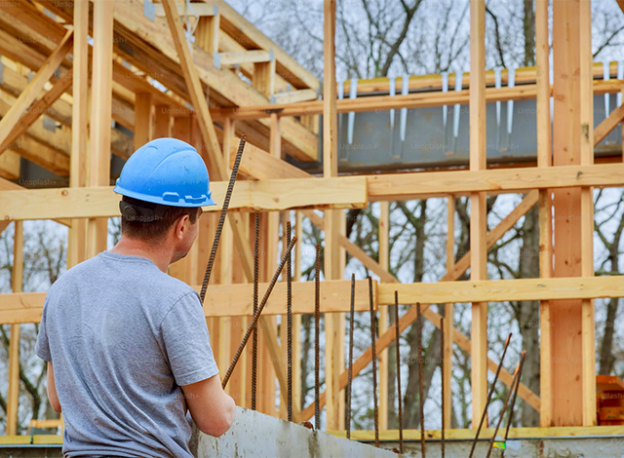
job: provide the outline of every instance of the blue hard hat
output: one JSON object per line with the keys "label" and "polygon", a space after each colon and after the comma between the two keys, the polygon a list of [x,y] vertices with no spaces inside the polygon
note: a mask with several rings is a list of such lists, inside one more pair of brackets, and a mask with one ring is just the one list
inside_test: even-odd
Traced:
{"label": "blue hard hat", "polygon": [[209,175],[203,160],[194,147],[183,141],[171,138],[160,138],[147,143],[136,151],[128,160],[124,166],[113,191],[121,195],[152,203],[178,207],[196,207],[214,205],[209,188]]}

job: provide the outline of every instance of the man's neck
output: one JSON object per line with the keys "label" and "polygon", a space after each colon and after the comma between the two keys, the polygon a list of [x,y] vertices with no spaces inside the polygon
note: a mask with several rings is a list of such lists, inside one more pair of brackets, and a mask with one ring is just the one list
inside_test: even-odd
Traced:
{"label": "man's neck", "polygon": [[149,259],[162,271],[166,273],[172,258],[172,252],[166,249],[166,244],[154,244],[135,239],[131,239],[123,235],[122,236],[118,243],[110,251],[110,252],[121,255],[143,257]]}

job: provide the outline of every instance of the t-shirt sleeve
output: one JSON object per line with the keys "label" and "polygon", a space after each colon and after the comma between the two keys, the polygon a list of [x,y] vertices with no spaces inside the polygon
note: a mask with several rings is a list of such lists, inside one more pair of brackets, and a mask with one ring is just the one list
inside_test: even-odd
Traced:
{"label": "t-shirt sleeve", "polygon": [[51,362],[52,360],[47,332],[46,321],[46,314],[48,307],[48,299],[46,295],[46,297],[41,320],[38,333],[35,350],[37,356],[42,359],[46,361]]}
{"label": "t-shirt sleeve", "polygon": [[172,307],[163,320],[161,326],[161,332],[163,343],[170,366],[176,382],[180,387],[210,378],[219,373],[210,344],[210,340],[205,317],[201,303],[197,294],[193,292],[185,295]]}

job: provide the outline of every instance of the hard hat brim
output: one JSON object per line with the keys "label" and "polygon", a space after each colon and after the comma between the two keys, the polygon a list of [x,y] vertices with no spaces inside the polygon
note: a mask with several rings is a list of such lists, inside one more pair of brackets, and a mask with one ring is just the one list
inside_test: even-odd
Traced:
{"label": "hard hat brim", "polygon": [[177,201],[165,199],[166,198],[141,193],[129,190],[122,187],[117,184],[113,190],[116,193],[128,197],[151,203],[175,207],[195,207],[212,206],[217,204],[211,199],[211,190],[207,194],[197,198],[178,198]]}

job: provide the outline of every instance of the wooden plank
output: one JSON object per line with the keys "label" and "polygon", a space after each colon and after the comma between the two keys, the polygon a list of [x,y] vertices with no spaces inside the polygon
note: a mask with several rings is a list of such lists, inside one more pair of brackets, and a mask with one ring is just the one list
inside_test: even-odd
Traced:
{"label": "wooden plank", "polygon": [[[444,353],[444,363],[441,370],[444,371],[444,384],[442,388],[442,396],[444,400],[444,429],[450,429],[452,421],[452,376],[454,317],[454,303],[449,302],[445,304],[444,336],[445,334],[444,346],[442,350]],[[446,264],[447,272],[452,272],[455,262],[455,215],[456,211],[455,196],[449,195],[447,205],[447,227],[446,250]]]}
{"label": "wooden plank", "polygon": [[[470,109],[469,113],[470,129],[470,171],[486,170],[486,105],[485,82],[485,0],[472,0],[470,4]],[[472,400],[472,428],[479,428],[479,423],[475,420],[481,417],[485,407],[488,388],[487,371],[487,314],[488,304],[484,302],[473,302],[472,307],[471,334],[472,355],[471,374]],[[487,250],[486,246],[487,224],[487,209],[485,192],[470,194],[470,205],[471,282],[487,280]]]}
{"label": "wooden plank", "polygon": [[218,57],[216,60],[220,65],[225,66],[248,63],[267,63],[271,61],[271,57],[269,52],[262,50],[249,50],[251,51],[237,52],[231,52],[219,53]]}
{"label": "wooden plank", "polygon": [[[549,79],[549,56],[550,52],[549,37],[548,10],[549,0],[537,0],[535,10],[536,56],[536,83],[537,153],[538,167],[550,167],[552,163],[551,132],[550,97],[551,89]],[[541,400],[540,425],[544,427],[550,426],[552,415],[552,346],[550,328],[550,305],[548,301],[540,301],[540,396]],[[540,278],[552,278],[553,249],[552,244],[552,191],[542,188],[539,192],[539,214]]]}
{"label": "wooden plank", "polygon": [[[597,426],[593,427],[561,427],[539,428],[535,427],[519,428],[511,428],[509,431],[509,439],[515,440],[524,439],[584,437],[585,436],[616,436],[621,435],[624,431],[624,426]],[[445,431],[445,438],[451,440],[473,440],[477,431],[473,429],[451,429]],[[374,431],[359,430],[361,431],[351,431],[351,439],[358,441],[365,441],[369,442],[374,441]],[[403,431],[404,440],[409,441],[420,441],[420,430],[407,429]],[[380,433],[380,440],[385,441],[398,442],[398,430],[391,430]],[[440,430],[426,430],[425,435],[427,439],[436,440],[440,440],[441,436]],[[494,430],[493,428],[483,428],[479,434],[479,438],[487,439],[492,437]],[[346,437],[346,431],[328,431],[328,433],[341,438]]]}
{"label": "wooden plank", "polygon": [[211,16],[200,17],[197,26],[195,33],[196,42],[197,46],[214,56],[219,50],[220,24],[220,15],[217,8],[213,7],[214,14]]}
{"label": "wooden plank", "polygon": [[624,381],[619,377],[615,376],[601,375],[596,375],[596,382],[597,388],[601,391],[624,391]]}
{"label": "wooden plank", "polygon": [[135,103],[135,115],[134,138],[134,150],[136,150],[150,141],[153,136],[152,97],[150,93],[143,92],[136,94]]}
{"label": "wooden plank", "polygon": [[[13,143],[34,123],[41,114],[46,113],[48,109],[72,84],[73,73],[69,71],[56,81],[51,89],[41,98],[25,113],[21,116],[0,146],[0,155]],[[1,119],[8,119],[10,112]],[[27,91],[21,93],[27,95]]]}
{"label": "wooden plank", "polygon": [[[553,166],[549,170],[555,170],[561,165],[580,164],[581,119],[580,112],[580,77],[581,71],[579,47],[581,43],[580,32],[580,2],[553,2],[552,30],[553,68],[554,79],[553,90],[554,105],[553,112]],[[551,301],[550,312],[552,351],[552,426],[570,426],[582,424],[582,379],[582,324],[581,301],[577,300]],[[581,189],[554,190],[554,277],[573,277],[581,275]]]}
{"label": "wooden plank", "polygon": [[274,94],[271,99],[272,103],[281,104],[288,104],[302,102],[311,100],[315,100],[319,97],[316,91],[312,89],[303,89],[296,91],[282,92]]}
{"label": "wooden plank", "polygon": [[[88,105],[89,101],[89,69],[88,16],[89,10],[87,2],[76,2],[74,9],[74,39],[72,76],[73,94],[71,119],[72,125],[72,147],[70,161],[70,187],[86,187],[88,173],[87,166],[87,142],[89,119]],[[87,221],[83,219],[74,219],[68,234],[68,248],[67,259],[68,267],[72,267],[85,260],[86,256],[86,234]]]}
{"label": "wooden plank", "polygon": [[[13,435],[17,434],[17,428],[19,401],[19,384],[20,362],[19,358],[20,352],[20,324],[11,324],[10,333],[8,371],[8,390],[6,404],[6,435]],[[23,253],[24,241],[24,231],[22,222],[15,222],[13,256],[14,254],[13,265],[11,275],[12,293],[22,293],[23,281],[24,257]]]}
{"label": "wooden plank", "polygon": [[[593,59],[591,43],[592,28],[591,0],[580,0],[579,17],[581,38],[579,46],[580,60],[580,118],[581,123],[580,160],[582,165],[592,165],[594,158],[594,98],[592,90],[593,77],[592,70]],[[597,426],[596,377],[595,308],[594,299],[583,299],[581,312],[582,328],[582,383],[583,387],[582,406],[582,416],[583,426]],[[581,188],[581,276],[586,277],[594,277],[594,249],[593,245],[594,229],[594,214],[593,191],[591,187]]]}
{"label": "wooden plank", "polygon": [[171,111],[167,105],[155,105],[154,124],[154,138],[171,137]]}
{"label": "wooden plank", "polygon": [[14,150],[9,149],[0,154],[0,177],[10,180],[18,180],[20,177],[21,162],[20,155]]}
{"label": "wooden plank", "polygon": [[0,144],[5,142],[11,132],[18,124],[21,117],[34,101],[41,92],[46,82],[48,82],[60,64],[67,54],[72,49],[73,41],[73,31],[68,31],[63,39],[55,50],[46,60],[41,67],[24,92],[22,92],[7,114],[0,121]]}
{"label": "wooden plank", "polygon": [[[389,380],[389,369],[388,350],[386,349],[380,354],[379,359],[379,426],[380,430],[388,430],[388,414],[389,408],[394,408],[394,402],[390,407],[388,394],[390,389],[395,393],[395,380]],[[378,257],[380,266],[387,270],[389,267],[389,202],[380,202],[380,214],[378,226],[379,240]],[[389,316],[390,310],[382,309],[379,314],[378,326],[380,335],[387,331],[389,322]],[[400,369],[400,362],[396,362],[396,368]],[[397,395],[401,400],[401,394]]]}
{"label": "wooden plank", "polygon": [[[90,175],[89,186],[106,186],[110,184],[111,109],[112,97],[112,70],[113,14],[114,6],[113,2],[99,1],[94,3],[94,15],[98,20],[94,21],[93,34],[93,73],[91,93],[90,144],[89,171]],[[106,219],[90,219],[88,223],[88,248],[87,257],[91,258],[100,252],[106,250],[108,230]]]}

